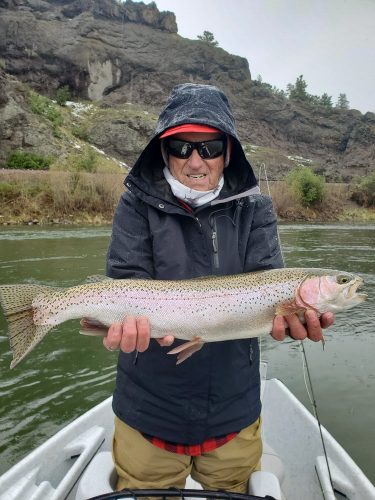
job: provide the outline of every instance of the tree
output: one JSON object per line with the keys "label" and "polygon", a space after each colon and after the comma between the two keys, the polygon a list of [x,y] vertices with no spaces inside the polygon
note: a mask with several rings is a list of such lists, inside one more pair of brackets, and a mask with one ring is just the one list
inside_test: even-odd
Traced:
{"label": "tree", "polygon": [[218,41],[216,41],[213,33],[208,31],[204,31],[203,34],[204,35],[198,35],[197,38],[202,41],[212,46],[218,46]]}
{"label": "tree", "polygon": [[306,90],[307,86],[307,84],[303,77],[303,75],[300,75],[296,80],[295,84],[294,85],[290,84],[288,84],[287,88],[288,94],[290,99],[294,100],[307,101],[309,100],[309,95]]}
{"label": "tree", "polygon": [[349,102],[345,93],[340,93],[336,104],[336,107],[342,109],[349,109]]}
{"label": "tree", "polygon": [[327,107],[332,108],[332,97],[330,96],[326,93],[324,93],[320,98],[320,104]]}

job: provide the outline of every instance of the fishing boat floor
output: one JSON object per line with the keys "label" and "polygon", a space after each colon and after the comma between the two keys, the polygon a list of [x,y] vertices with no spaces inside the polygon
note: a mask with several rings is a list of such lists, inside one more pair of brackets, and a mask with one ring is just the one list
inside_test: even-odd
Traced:
{"label": "fishing boat floor", "polygon": [[[349,500],[375,500],[375,488],[338,442],[322,427],[325,448],[324,452],[317,422],[311,414],[278,379],[262,380],[262,437],[265,444],[262,459],[262,470],[253,473],[250,478],[248,496],[240,499],[264,498],[279,500],[335,500],[345,498]],[[114,417],[111,406],[111,397],[107,399],[76,419],[29,454],[0,477],[0,500],[87,500],[91,498],[126,498],[120,492],[115,493],[116,473],[112,460],[111,449],[114,424]],[[204,494],[204,498],[218,498],[204,493],[200,486],[189,477],[186,486],[188,492],[180,492],[184,500]],[[221,498],[239,499],[235,493]],[[132,491],[130,496],[145,497],[140,493]],[[168,493],[168,498],[176,496]]]}

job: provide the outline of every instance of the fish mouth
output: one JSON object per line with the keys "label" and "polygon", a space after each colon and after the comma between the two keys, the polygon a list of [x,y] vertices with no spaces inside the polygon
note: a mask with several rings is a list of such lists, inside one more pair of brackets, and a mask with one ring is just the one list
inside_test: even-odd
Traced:
{"label": "fish mouth", "polygon": [[360,287],[364,284],[364,280],[358,276],[348,288],[348,292],[347,294],[349,298],[354,298],[360,301],[365,301],[368,297],[368,295],[364,293],[357,293]]}

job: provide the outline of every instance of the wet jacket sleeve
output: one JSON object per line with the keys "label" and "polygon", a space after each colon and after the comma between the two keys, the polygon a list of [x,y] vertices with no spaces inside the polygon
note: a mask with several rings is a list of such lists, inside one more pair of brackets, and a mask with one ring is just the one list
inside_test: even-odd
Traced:
{"label": "wet jacket sleeve", "polygon": [[267,196],[256,196],[251,228],[247,244],[245,266],[245,272],[278,268],[284,267],[284,264],[277,229],[277,220],[276,215],[273,209],[271,198]]}
{"label": "wet jacket sleeve", "polygon": [[134,278],[145,279],[154,277],[154,271],[152,251],[152,244],[147,216],[147,208],[128,191],[121,198],[115,213],[112,228],[112,234],[107,256],[107,276],[114,278]]}

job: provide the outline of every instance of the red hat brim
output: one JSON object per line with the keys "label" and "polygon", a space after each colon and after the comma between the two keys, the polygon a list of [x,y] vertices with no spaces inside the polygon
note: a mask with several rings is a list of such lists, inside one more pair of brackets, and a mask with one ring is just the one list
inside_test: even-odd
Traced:
{"label": "red hat brim", "polygon": [[178,126],[170,128],[165,131],[160,135],[160,139],[173,135],[180,133],[187,132],[213,133],[217,133],[221,131],[216,128],[205,125],[197,124],[183,124]]}

